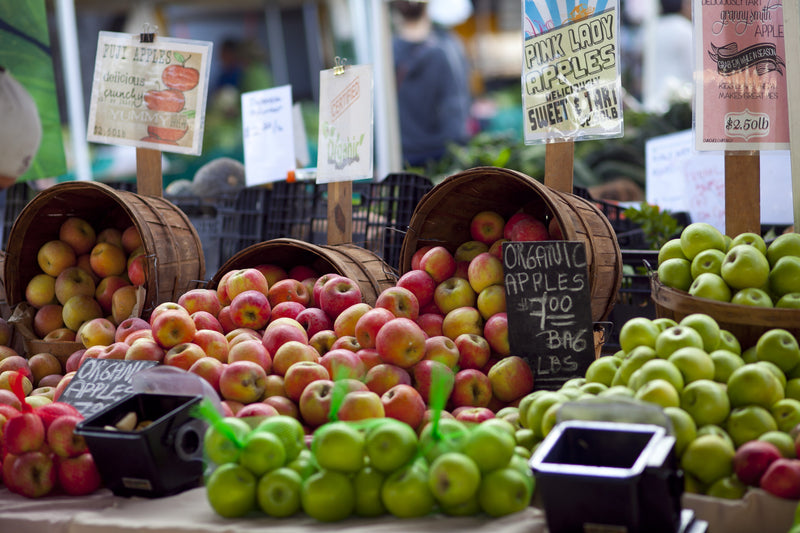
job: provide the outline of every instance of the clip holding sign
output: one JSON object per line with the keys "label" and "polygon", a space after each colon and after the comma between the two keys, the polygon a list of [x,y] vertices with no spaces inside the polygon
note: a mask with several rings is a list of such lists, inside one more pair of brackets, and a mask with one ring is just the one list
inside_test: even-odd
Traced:
{"label": "clip holding sign", "polygon": [[333,72],[335,76],[343,75],[346,69],[348,60],[345,58],[336,55],[335,60],[335,65],[333,68]]}
{"label": "clip holding sign", "polygon": [[153,26],[153,32],[149,31],[150,29],[150,23],[145,22],[142,27],[143,31],[139,34],[139,38],[141,43],[153,43],[155,40],[155,36],[158,30],[158,26]]}

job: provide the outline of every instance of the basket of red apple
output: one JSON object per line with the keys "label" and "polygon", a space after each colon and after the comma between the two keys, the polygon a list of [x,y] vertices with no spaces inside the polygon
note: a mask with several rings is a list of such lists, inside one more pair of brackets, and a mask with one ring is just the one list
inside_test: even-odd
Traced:
{"label": "basket of red apple", "polygon": [[181,294],[197,286],[204,279],[205,269],[201,243],[190,221],[177,207],[162,198],[138,195],[93,182],[69,182],[56,185],[41,192],[24,207],[10,231],[4,269],[4,282],[8,301],[17,314],[14,322],[23,329],[26,350],[30,355],[42,352],[54,353],[63,359],[83,346],[79,333],[81,326],[93,318],[105,317],[115,325],[132,316],[146,316],[159,304],[166,301],[176,301]]}
{"label": "basket of red apple", "polygon": [[[403,274],[420,267],[419,262],[424,253],[435,248],[436,252],[425,260],[422,269],[433,275],[436,284],[447,283],[455,286],[464,284],[456,280],[468,277],[466,271],[471,261],[480,255],[478,262],[471,268],[486,272],[486,266],[477,265],[492,257],[501,261],[501,245],[503,241],[567,240],[585,242],[593,322],[606,320],[614,304],[622,277],[621,254],[614,230],[606,217],[591,202],[572,194],[559,192],[522,173],[513,170],[491,167],[478,167],[448,177],[425,195],[415,209],[401,250],[400,269]],[[488,284],[491,293],[500,293],[502,288],[490,287],[498,283]]]}
{"label": "basket of red apple", "polygon": [[779,328],[790,331],[796,338],[800,337],[800,233],[787,233],[779,236],[767,244],[759,234],[749,232],[730,237],[724,235],[712,225],[697,221],[685,227],[680,236],[665,243],[659,251],[657,271],[651,278],[651,294],[656,306],[656,316],[677,320],[696,312],[706,313],[716,319],[721,328],[733,334],[744,349],[754,346],[762,334],[774,328]]}

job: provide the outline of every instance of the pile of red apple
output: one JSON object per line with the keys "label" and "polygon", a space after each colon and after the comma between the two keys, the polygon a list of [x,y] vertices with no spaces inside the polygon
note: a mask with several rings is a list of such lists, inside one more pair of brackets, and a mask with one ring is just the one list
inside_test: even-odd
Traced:
{"label": "pile of red apple", "polygon": [[59,490],[71,495],[85,495],[96,491],[102,484],[98,470],[84,438],[74,432],[76,426],[83,418],[77,410],[69,404],[58,402],[50,403],[34,408],[24,401],[20,380],[16,379],[12,384],[23,400],[18,399],[15,406],[11,400],[0,404],[0,458],[2,462],[2,481],[10,491],[32,498],[42,497]]}

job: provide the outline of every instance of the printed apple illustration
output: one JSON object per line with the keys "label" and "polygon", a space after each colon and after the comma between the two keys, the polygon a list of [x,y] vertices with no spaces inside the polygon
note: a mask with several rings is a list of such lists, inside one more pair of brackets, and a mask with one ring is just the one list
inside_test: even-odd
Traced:
{"label": "printed apple illustration", "polygon": [[[185,98],[182,91],[171,88],[161,90],[148,90],[144,95],[144,100],[148,108],[154,111],[178,113],[184,108],[185,102]],[[148,134],[150,132],[148,127]]]}
{"label": "printed apple illustration", "polygon": [[191,90],[196,87],[199,81],[199,71],[194,68],[184,66],[191,56],[185,57],[179,52],[174,52],[173,56],[179,64],[174,64],[165,68],[162,73],[162,81],[166,86],[176,90],[185,92]]}

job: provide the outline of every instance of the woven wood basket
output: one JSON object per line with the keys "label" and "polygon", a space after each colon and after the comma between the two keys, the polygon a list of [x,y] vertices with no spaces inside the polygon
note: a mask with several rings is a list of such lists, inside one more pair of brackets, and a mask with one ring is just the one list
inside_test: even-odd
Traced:
{"label": "woven wood basket", "polygon": [[593,322],[605,321],[613,307],[622,278],[622,259],[615,232],[607,218],[590,202],[577,196],[557,191],[520,172],[494,167],[478,167],[448,177],[425,195],[415,209],[401,250],[400,263],[401,274],[411,269],[411,259],[416,249],[428,245],[443,245],[453,253],[458,245],[471,239],[469,228],[473,216],[484,210],[495,211],[507,218],[520,210],[537,216],[543,214],[549,219],[555,218],[566,240],[585,242],[587,255]]}

